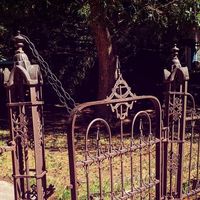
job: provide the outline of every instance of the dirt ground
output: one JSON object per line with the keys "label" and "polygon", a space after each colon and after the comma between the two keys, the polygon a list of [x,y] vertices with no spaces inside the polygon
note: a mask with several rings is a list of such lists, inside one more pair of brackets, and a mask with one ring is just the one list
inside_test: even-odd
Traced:
{"label": "dirt ground", "polygon": [[0,181],[0,200],[14,200],[14,188],[12,184],[6,181]]}

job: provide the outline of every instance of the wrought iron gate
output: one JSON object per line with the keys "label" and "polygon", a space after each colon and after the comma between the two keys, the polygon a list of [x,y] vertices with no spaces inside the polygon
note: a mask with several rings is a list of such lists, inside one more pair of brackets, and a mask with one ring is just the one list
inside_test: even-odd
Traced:
{"label": "wrought iron gate", "polygon": [[114,87],[110,96],[104,100],[100,101],[85,103],[78,106],[73,110],[70,120],[70,130],[68,134],[68,142],[70,169],[71,195],[72,200],[81,199],[174,199],[180,200],[185,199],[199,199],[200,185],[199,178],[200,138],[199,134],[200,116],[196,111],[194,98],[188,91],[189,72],[187,67],[182,67],[178,58],[178,49],[175,45],[173,49],[172,65],[170,70],[164,70],[166,89],[164,107],[161,111],[160,102],[153,96],[138,96],[132,93],[128,85],[122,77],[119,68],[116,69],[118,76]]}
{"label": "wrought iron gate", "polygon": [[[138,96],[132,93],[128,85],[122,77],[119,67],[117,70],[117,80],[110,96],[103,100],[81,104],[74,109],[71,115],[70,122],[70,126],[71,130],[68,134],[68,144],[70,167],[71,199],[138,199],[143,199],[148,197],[148,199],[161,199],[161,107],[158,99],[152,96]],[[140,107],[145,104],[145,108]]]}

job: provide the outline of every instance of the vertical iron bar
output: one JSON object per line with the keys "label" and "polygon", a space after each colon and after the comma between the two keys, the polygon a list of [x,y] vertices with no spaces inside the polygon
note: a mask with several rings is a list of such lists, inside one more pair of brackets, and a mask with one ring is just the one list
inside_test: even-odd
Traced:
{"label": "vertical iron bar", "polygon": [[[16,151],[16,147],[15,145],[15,150],[11,152],[12,156],[12,163],[13,173],[14,189],[14,194],[15,200],[19,199],[18,187],[19,183],[19,179],[16,179],[15,175],[18,173],[18,167],[16,153],[17,153]],[[16,144],[14,132],[13,121],[13,108],[12,108],[8,105],[9,124],[11,137],[11,140],[15,142],[15,144]],[[8,101],[10,104],[12,101],[12,96],[10,88],[8,91],[7,89],[7,93]]]}
{"label": "vertical iron bar", "polygon": [[168,142],[170,139],[170,115],[170,101],[171,97],[170,93],[171,89],[171,84],[168,83],[166,89],[165,102],[164,119],[164,126],[166,127],[167,131],[167,132],[164,138],[166,140],[163,145],[163,156],[162,163],[163,161],[162,172],[162,197],[164,197],[164,199],[167,195],[168,187],[168,161],[169,157],[168,152],[170,147]]}
{"label": "vertical iron bar", "polygon": [[[19,175],[22,176],[23,176],[25,172],[24,165],[24,159],[23,144],[22,144],[23,142],[21,137],[20,140],[18,143],[18,152],[19,158],[18,156],[19,168]],[[20,184],[21,194],[22,198],[25,198],[25,179],[21,177],[19,178],[20,180]],[[20,126],[23,126],[24,122],[25,121],[20,121],[23,120],[19,117],[22,113],[21,110],[21,106],[18,106],[18,115],[20,123],[16,125],[18,130],[19,127],[19,129],[23,128]],[[23,138],[24,140],[24,132],[22,136]],[[21,90],[22,89],[21,87],[20,92],[23,94]],[[22,99],[21,95],[20,96]]]}
{"label": "vertical iron bar", "polygon": [[[28,150],[28,144],[26,144],[25,148],[24,146],[25,150],[25,159],[26,171],[26,175],[29,176],[29,170],[30,172],[29,165]],[[30,193],[29,195],[31,187],[30,186],[29,178],[26,178],[26,182],[27,190],[26,188],[27,194],[27,198],[30,198]]]}
{"label": "vertical iron bar", "polygon": [[78,192],[77,186],[77,182],[76,167],[75,152],[75,148],[74,144],[75,138],[74,133],[75,135],[74,128],[75,128],[76,114],[73,119],[70,119],[72,123],[70,129],[69,133],[67,135],[68,153],[69,161],[70,180],[71,192],[71,200],[76,200],[78,199],[77,190]]}
{"label": "vertical iron bar", "polygon": [[[152,152],[151,145],[151,141],[152,135],[151,134],[153,133],[150,133],[149,138],[149,185],[151,182],[151,177],[152,179],[151,170],[151,150]],[[151,187],[149,187],[149,200],[151,200]]]}
{"label": "vertical iron bar", "polygon": [[[98,164],[99,177],[99,181],[100,193],[100,200],[104,199],[103,198],[102,187],[102,176],[101,172],[102,174],[101,169],[101,162],[99,159]],[[98,126],[97,137],[97,149],[98,153],[97,151],[98,158],[101,154],[101,149],[100,142],[100,138],[99,134],[100,134],[99,128]]]}
{"label": "vertical iron bar", "polygon": [[[124,190],[125,192],[124,183],[124,165],[123,156],[121,152],[120,156],[121,164],[121,183],[122,197],[124,196]],[[121,142],[120,140],[121,146],[121,151],[124,147],[124,142],[123,133],[124,135],[123,130],[124,132],[123,127],[123,122],[121,118],[120,121],[120,130]],[[120,116],[122,116],[123,110],[123,108],[121,104],[120,106]],[[122,94],[122,87],[123,86],[119,85],[119,92],[121,96]]]}
{"label": "vertical iron bar", "polygon": [[[17,156],[18,158],[17,151],[17,147],[16,145],[14,152],[13,150],[12,153],[12,159],[13,171],[14,187],[15,200],[18,200],[20,197],[21,190],[20,189],[20,180],[17,178],[16,177],[17,174],[19,174],[19,165],[17,161]],[[9,107],[10,123],[10,128],[12,142],[13,140],[17,146],[16,142],[14,132],[13,121],[12,123],[13,117],[13,108]],[[10,95],[9,96],[9,102],[11,102]],[[10,89],[9,92],[10,94]]]}
{"label": "vertical iron bar", "polygon": [[[143,175],[142,168],[143,170],[142,163],[142,146],[143,132],[143,123],[141,118],[140,120],[140,187],[144,186],[143,185]],[[140,197],[141,200],[143,199],[142,192],[140,194],[141,199]]]}
{"label": "vertical iron bar", "polygon": [[[24,155],[25,167],[26,175],[29,176],[29,170],[30,172],[29,165],[28,150],[28,138],[27,129],[26,131],[27,127],[25,127],[23,128],[24,136]],[[30,198],[30,189],[31,189],[30,185],[29,178],[26,178],[26,189],[27,197],[25,198]],[[22,112],[25,116],[26,114],[26,112],[25,105],[21,107]],[[25,124],[25,121],[24,122]]]}
{"label": "vertical iron bar", "polygon": [[[89,171],[89,167],[87,163],[85,167],[86,173],[86,183],[87,195],[87,199],[89,200],[90,198],[90,186]],[[89,154],[89,150],[87,148],[85,151],[85,161],[89,160],[88,159]]]}
{"label": "vertical iron bar", "polygon": [[153,102],[155,107],[155,111],[156,119],[155,124],[156,122],[156,129],[155,136],[159,141],[160,142],[156,143],[156,161],[155,165],[156,169],[156,179],[160,181],[158,182],[160,183],[156,184],[156,200],[160,200],[162,197],[162,189],[161,191],[162,185],[162,179],[161,170],[162,168],[161,163],[162,165],[161,158],[161,128],[162,130],[161,123],[162,114],[161,111],[161,106],[159,101],[158,100],[154,100]]}
{"label": "vertical iron bar", "polygon": [[[196,165],[197,169],[197,175],[196,173],[197,180],[197,184],[199,181],[199,167],[200,153],[200,137],[198,134],[198,146],[197,159],[197,167]],[[196,197],[197,199],[197,196]]]}
{"label": "vertical iron bar", "polygon": [[[45,194],[46,192],[46,188],[43,188],[44,184],[43,182],[45,181],[44,178],[46,175],[41,176],[45,171],[45,163],[43,155],[43,141],[42,125],[40,118],[39,110],[38,106],[31,106],[32,115],[32,119],[34,138],[35,157],[36,175],[37,194],[37,198],[40,200],[46,199],[46,195]],[[37,95],[35,86],[30,88],[31,98],[32,105],[37,104]]]}
{"label": "vertical iron bar", "polygon": [[100,200],[104,199],[103,198],[102,185],[102,180],[101,167],[101,163],[99,160],[99,180],[100,194]]}
{"label": "vertical iron bar", "polygon": [[[122,185],[121,184],[122,194],[122,198],[124,195],[124,166],[123,155],[121,152],[120,156],[121,166],[121,183]],[[124,147],[123,134],[123,122],[121,119],[120,123],[121,121],[121,127],[120,125],[121,129],[121,131],[120,129],[121,133],[121,151]]]}
{"label": "vertical iron bar", "polygon": [[[41,128],[41,134],[42,132],[41,139],[41,147],[42,153],[41,155],[43,159],[42,160],[42,166],[43,172],[45,172],[44,176],[42,178],[42,186],[45,192],[44,191],[45,199],[47,198],[46,194],[47,195],[46,191],[47,187],[46,176],[46,168],[45,155],[45,151],[44,136],[44,125],[43,110],[43,105],[44,104],[38,106],[38,113],[40,118]],[[42,93],[40,93],[41,97],[41,99],[39,99],[41,102],[42,98]],[[42,88],[41,89],[42,91]]]}
{"label": "vertical iron bar", "polygon": [[[179,118],[178,116],[177,126],[178,124],[177,136],[177,140],[181,141],[181,142],[182,143],[178,143],[177,146],[178,146],[177,149],[178,162],[177,165],[178,165],[177,167],[178,169],[176,171],[176,175],[177,179],[175,180],[176,182],[176,186],[175,190],[177,194],[179,193],[178,190],[179,185],[180,185],[178,177],[179,172],[179,168],[180,164],[182,158],[181,157],[180,151],[179,150],[181,145],[183,145],[182,141],[181,137],[182,139],[183,130],[182,132],[183,128],[183,121],[182,121],[183,119],[185,124],[187,122],[185,121],[186,115],[185,118],[183,114],[184,112],[184,96],[185,95],[181,94],[177,97],[180,99],[181,105],[181,114]],[[182,90],[184,90],[183,83],[178,83],[179,85],[179,92],[181,93],[185,92]],[[187,102],[185,102],[186,104],[185,109],[188,109],[186,108],[187,106]],[[186,95],[186,91],[184,94]],[[182,191],[181,192],[182,194]]]}
{"label": "vertical iron bar", "polygon": [[[113,177],[113,168],[112,161],[112,157],[109,158],[110,170],[110,181],[111,195],[111,200],[115,199],[114,198],[114,195],[113,197],[114,193],[113,184],[114,184]],[[109,153],[113,152],[112,151],[112,147],[109,141]]]}
{"label": "vertical iron bar", "polygon": [[[172,197],[173,193],[173,187],[172,189],[173,185],[173,171],[172,167],[173,163],[172,164],[173,160],[174,148],[174,142],[173,144],[174,140],[174,130],[175,124],[174,117],[174,113],[172,113],[172,121],[170,122],[171,124],[171,128],[170,126],[171,130],[171,136],[170,134],[171,139],[170,152],[171,153],[170,158],[170,179],[169,177],[170,181],[170,192],[169,190],[170,194],[170,197]],[[173,105],[175,105],[175,94],[173,94]]]}
{"label": "vertical iron bar", "polygon": [[178,198],[182,199],[182,195],[183,181],[183,165],[184,149],[185,132],[186,123],[186,119],[187,103],[187,90],[188,84],[187,86],[187,81],[185,81],[184,86],[184,90],[183,103],[182,112],[181,125],[180,136],[180,140],[182,141],[179,145],[179,154],[180,160],[178,173],[177,178],[177,188]]}
{"label": "vertical iron bar", "polygon": [[[90,189],[89,184],[90,186],[89,177],[89,167],[90,166],[86,165],[86,177],[87,191],[87,199],[90,199]],[[87,162],[87,159],[86,160]]]}
{"label": "vertical iron bar", "polygon": [[165,142],[164,143],[162,147],[163,147],[163,159],[162,174],[162,196],[166,197],[167,196],[167,192],[168,184],[167,185],[168,179],[167,180],[168,176],[168,158],[169,160],[168,151],[169,144],[168,142],[170,138],[169,137],[169,126],[167,126],[164,135],[165,133],[164,138]]}
{"label": "vertical iron bar", "polygon": [[[133,175],[133,150],[132,152],[133,144],[133,138],[131,138],[131,142],[130,149],[131,147],[130,154],[130,163],[131,171],[130,169],[131,175],[131,191],[132,193],[134,188]],[[131,197],[131,200],[133,200],[133,197]]]}
{"label": "vertical iron bar", "polygon": [[190,149],[189,153],[190,151],[189,156],[190,154],[189,161],[189,167],[188,182],[188,194],[190,191],[190,186],[191,182],[190,184],[191,176],[191,171],[192,157],[192,148],[193,144],[194,130],[194,121],[191,121],[191,126],[192,128],[190,142]]}

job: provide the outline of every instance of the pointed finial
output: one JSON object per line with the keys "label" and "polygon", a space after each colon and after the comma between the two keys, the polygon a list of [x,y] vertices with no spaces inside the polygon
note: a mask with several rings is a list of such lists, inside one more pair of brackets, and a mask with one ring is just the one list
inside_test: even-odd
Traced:
{"label": "pointed finial", "polygon": [[172,70],[177,67],[181,67],[180,60],[179,62],[178,55],[179,49],[175,43],[174,46],[172,49],[172,69],[170,70]]}
{"label": "pointed finial", "polygon": [[20,65],[21,65],[25,68],[27,68],[30,64],[30,62],[27,56],[24,52],[23,49],[25,40],[23,36],[21,35],[20,31],[17,31],[17,35],[13,38],[13,40],[15,44],[14,44],[16,49],[14,57],[14,60],[15,64],[19,64],[20,61]]}
{"label": "pointed finial", "polygon": [[172,52],[174,56],[178,56],[179,48],[178,48],[176,43],[175,42],[173,49],[172,47]]}
{"label": "pointed finial", "polygon": [[199,43],[195,42],[195,52],[197,52],[198,48],[198,44]]}
{"label": "pointed finial", "polygon": [[116,65],[115,76],[115,80],[116,80],[121,76],[120,65],[119,58],[120,57],[116,56]]}
{"label": "pointed finial", "polygon": [[18,29],[17,34],[14,38],[13,40],[15,44],[16,50],[18,51],[22,51],[22,49],[24,46],[24,41],[25,43],[24,37],[22,37],[20,32]]}
{"label": "pointed finial", "polygon": [[139,124],[139,126],[140,134],[143,135],[143,131],[144,129],[143,125],[143,121],[141,117]]}

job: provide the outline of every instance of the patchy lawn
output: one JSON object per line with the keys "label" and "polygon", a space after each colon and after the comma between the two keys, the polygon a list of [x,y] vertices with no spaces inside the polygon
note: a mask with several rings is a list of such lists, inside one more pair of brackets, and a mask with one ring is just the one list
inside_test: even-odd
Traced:
{"label": "patchy lawn", "polygon": [[[47,171],[47,185],[53,184],[55,188],[55,193],[48,199],[53,200],[70,200],[69,179],[68,154],[66,146],[66,134],[53,133],[55,134],[45,135],[45,141],[46,151],[45,151]],[[0,155],[0,180],[5,180],[12,183],[12,168],[11,153],[7,152]],[[110,185],[110,180],[109,161],[105,160],[102,165],[103,189],[105,195],[105,199],[109,199]],[[86,194],[85,172],[83,168],[78,168],[78,172],[79,190],[79,199],[87,199]],[[91,180],[90,181],[92,194],[99,193],[98,172],[98,165],[90,167]],[[130,168],[129,164],[126,166],[127,163],[130,163],[130,155],[124,155],[123,157],[125,169],[124,174],[124,185],[125,189],[129,190],[130,184]],[[198,142],[194,142],[192,149],[195,156],[191,158],[193,160],[193,164],[191,166],[191,178],[196,178],[196,165]],[[185,181],[188,177],[189,153],[190,149],[189,140],[186,143],[185,153],[184,172],[188,172],[183,174]],[[113,176],[115,180],[120,179],[120,157],[113,158],[113,166],[115,166],[113,172]],[[9,137],[8,131],[0,131],[0,146],[6,145],[6,142]],[[146,158],[148,158],[148,153],[143,152],[143,170],[144,174],[148,172],[148,167],[149,163]],[[134,153],[134,169],[135,174],[139,174],[139,154]],[[82,160],[84,156],[81,154],[81,150],[80,143],[85,142],[80,140],[79,145],[80,150],[78,151],[77,158],[78,160]],[[116,184],[113,185],[116,192],[121,190],[121,185],[117,184],[121,181],[116,181]],[[183,188],[187,193],[187,183],[185,183]],[[31,158],[33,154],[30,149],[29,153]],[[155,174],[155,170],[152,169],[152,173]],[[152,158],[155,160],[155,153]],[[155,165],[154,160],[151,166]],[[124,143],[129,143],[128,139]],[[117,139],[116,135],[114,139],[118,140]],[[139,177],[138,180],[139,183]]]}

